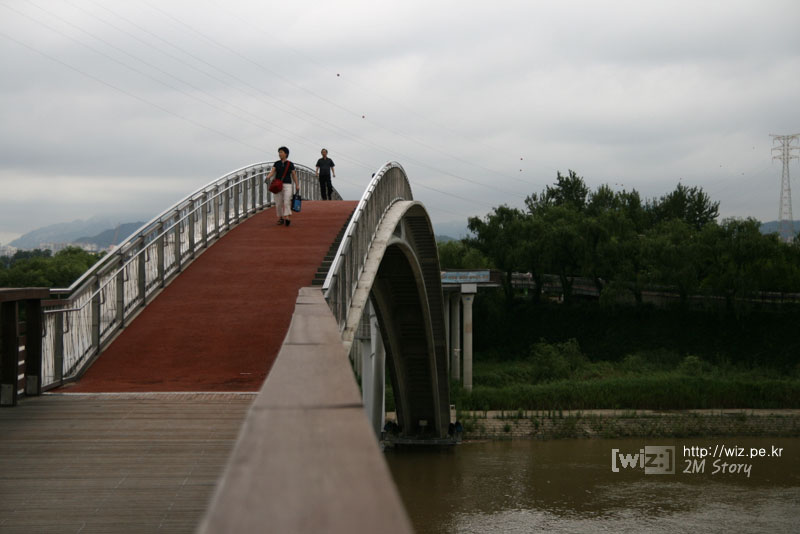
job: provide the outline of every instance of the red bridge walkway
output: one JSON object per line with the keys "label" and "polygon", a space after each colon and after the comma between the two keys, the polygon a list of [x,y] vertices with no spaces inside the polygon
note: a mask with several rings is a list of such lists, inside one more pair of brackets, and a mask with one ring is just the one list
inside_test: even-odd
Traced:
{"label": "red bridge walkway", "polygon": [[305,201],[301,212],[293,215],[291,227],[276,226],[275,209],[270,209],[246,220],[202,253],[133,320],[101,355],[77,383],[63,387],[62,392],[123,392],[258,391],[274,361],[289,326],[299,288],[310,286],[317,270],[335,238],[356,206],[356,201]]}

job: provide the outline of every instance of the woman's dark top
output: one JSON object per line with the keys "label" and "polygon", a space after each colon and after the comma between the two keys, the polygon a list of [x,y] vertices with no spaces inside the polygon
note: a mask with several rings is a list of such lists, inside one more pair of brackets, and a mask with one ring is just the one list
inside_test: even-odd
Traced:
{"label": "woman's dark top", "polygon": [[[291,173],[295,170],[295,166],[291,161],[287,160],[286,161],[278,160],[273,165],[276,171],[276,177],[282,178],[282,182],[287,184],[292,183]],[[287,169],[284,176],[284,168],[284,164],[288,164],[288,171]]]}

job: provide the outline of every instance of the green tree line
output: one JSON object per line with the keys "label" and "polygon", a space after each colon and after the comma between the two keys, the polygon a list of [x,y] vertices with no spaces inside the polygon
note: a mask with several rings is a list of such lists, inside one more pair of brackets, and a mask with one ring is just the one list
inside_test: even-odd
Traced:
{"label": "green tree line", "polygon": [[752,218],[718,220],[719,206],[700,188],[678,184],[673,191],[659,198],[643,199],[637,191],[614,191],[606,184],[592,191],[574,171],[565,175],[558,173],[556,183],[526,198],[524,210],[504,206],[495,207],[486,217],[470,217],[468,224],[472,236],[460,241],[439,244],[442,268],[470,268],[493,267],[505,272],[505,289],[508,296],[512,296],[511,277],[512,272],[528,272],[532,275],[534,301],[541,297],[545,275],[558,275],[566,304],[573,299],[572,284],[575,277],[591,278],[600,294],[601,302],[615,302],[626,295],[640,305],[645,288],[659,288],[678,294],[684,306],[692,294],[724,298],[731,310],[742,300],[769,292],[783,294],[800,292],[800,246],[781,242],[776,234],[761,235],[759,221]]}
{"label": "green tree line", "polygon": [[0,287],[68,287],[102,257],[102,254],[88,252],[78,247],[68,247],[54,254],[49,250],[18,251],[12,256],[0,256]]}

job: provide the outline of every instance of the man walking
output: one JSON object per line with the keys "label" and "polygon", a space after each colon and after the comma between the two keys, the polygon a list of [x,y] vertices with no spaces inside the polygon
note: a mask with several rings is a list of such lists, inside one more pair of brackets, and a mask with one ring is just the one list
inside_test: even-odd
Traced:
{"label": "man walking", "polygon": [[333,189],[332,185],[331,176],[335,177],[334,161],[327,157],[328,151],[324,147],[321,151],[322,158],[319,159],[316,164],[316,173],[319,179],[322,200],[332,200],[332,193]]}

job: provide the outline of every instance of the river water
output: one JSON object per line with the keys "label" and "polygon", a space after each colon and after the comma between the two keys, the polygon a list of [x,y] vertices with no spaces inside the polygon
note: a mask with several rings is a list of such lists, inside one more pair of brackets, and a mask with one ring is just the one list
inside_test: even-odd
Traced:
{"label": "river water", "polygon": [[414,526],[418,534],[469,533],[523,533],[544,531],[557,533],[640,532],[668,533],[679,532],[800,532],[800,438],[765,438],[649,439],[467,442],[446,450],[386,450],[386,458]]}

